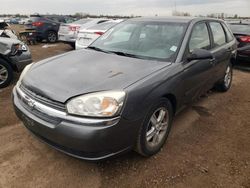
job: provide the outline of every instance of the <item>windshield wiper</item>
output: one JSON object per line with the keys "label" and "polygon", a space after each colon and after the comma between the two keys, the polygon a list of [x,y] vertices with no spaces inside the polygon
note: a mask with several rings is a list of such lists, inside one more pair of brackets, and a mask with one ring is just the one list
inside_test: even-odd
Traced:
{"label": "windshield wiper", "polygon": [[142,57],[136,55],[123,52],[119,51],[110,51],[108,52],[113,53],[117,55],[129,57],[140,58]]}
{"label": "windshield wiper", "polygon": [[122,56],[135,58],[142,59],[150,60],[152,58],[148,57],[142,56],[128,53],[120,51],[109,51],[110,53],[114,53],[114,54]]}
{"label": "windshield wiper", "polygon": [[90,49],[102,52],[107,53],[111,53],[108,51],[94,46],[90,46],[86,48],[89,49]]}

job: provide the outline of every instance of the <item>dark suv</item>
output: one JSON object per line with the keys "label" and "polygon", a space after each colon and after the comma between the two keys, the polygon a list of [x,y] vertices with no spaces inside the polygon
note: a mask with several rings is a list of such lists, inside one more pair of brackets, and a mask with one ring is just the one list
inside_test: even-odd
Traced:
{"label": "dark suv", "polygon": [[29,19],[29,23],[27,24],[26,25],[26,29],[29,30],[35,30],[36,32],[36,36],[38,41],[41,41],[45,39],[47,40],[47,42],[53,43],[57,41],[58,37],[58,32],[60,24],[61,23],[66,23],[66,21],[65,17],[61,16],[53,16],[51,15],[47,16],[35,15],[31,15]]}

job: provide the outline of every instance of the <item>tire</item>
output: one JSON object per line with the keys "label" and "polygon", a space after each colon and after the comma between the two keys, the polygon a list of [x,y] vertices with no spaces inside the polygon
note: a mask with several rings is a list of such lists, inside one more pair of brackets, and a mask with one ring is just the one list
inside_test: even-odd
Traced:
{"label": "tire", "polygon": [[2,59],[0,59],[0,88],[2,88],[6,87],[10,84],[13,79],[13,70],[11,66],[6,61]]}
{"label": "tire", "polygon": [[[139,132],[139,133],[136,146],[135,151],[141,155],[147,157],[151,156],[159,152],[166,140],[170,131],[173,117],[173,109],[172,105],[168,99],[164,98],[163,98],[157,102],[151,109],[148,113]],[[160,118],[160,114],[162,114],[162,110],[165,111],[165,115]],[[156,121],[157,119],[160,120],[160,119],[163,121]]]}
{"label": "tire", "polygon": [[71,48],[75,50],[75,43],[70,43],[70,46],[73,47]]}
{"label": "tire", "polygon": [[47,38],[47,42],[51,43],[55,43],[56,42],[58,37],[56,32],[54,31],[48,31]]}
{"label": "tire", "polygon": [[216,90],[223,92],[224,92],[228,91],[231,87],[233,76],[233,69],[231,64],[230,63],[226,69],[225,74],[223,78],[220,82],[216,84],[215,89],[216,87]]}

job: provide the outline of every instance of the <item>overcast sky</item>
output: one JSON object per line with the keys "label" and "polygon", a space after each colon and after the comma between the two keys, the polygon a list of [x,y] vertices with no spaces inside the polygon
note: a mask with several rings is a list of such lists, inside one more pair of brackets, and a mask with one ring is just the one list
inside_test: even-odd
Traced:
{"label": "overcast sky", "polygon": [[0,14],[9,13],[18,13],[27,14],[38,13],[43,14],[47,13],[68,14],[72,14],[76,12],[81,12],[93,14],[127,15],[132,15],[151,16],[157,14],[160,16],[167,16],[172,14],[172,12],[175,8],[175,3],[177,11],[182,11],[191,13],[193,15],[204,15],[212,13],[218,13],[237,14],[241,16],[250,16],[250,0],[0,0]]}

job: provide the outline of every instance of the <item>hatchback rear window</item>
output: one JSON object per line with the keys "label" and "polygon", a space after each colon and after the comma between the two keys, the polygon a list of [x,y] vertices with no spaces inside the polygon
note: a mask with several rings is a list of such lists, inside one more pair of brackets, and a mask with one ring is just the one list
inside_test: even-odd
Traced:
{"label": "hatchback rear window", "polygon": [[29,20],[29,22],[36,22],[41,21],[42,18],[40,17],[30,17]]}
{"label": "hatchback rear window", "polygon": [[250,25],[246,24],[230,24],[230,27],[233,32],[233,33],[237,33],[242,34],[240,33],[245,34],[250,34]]}

